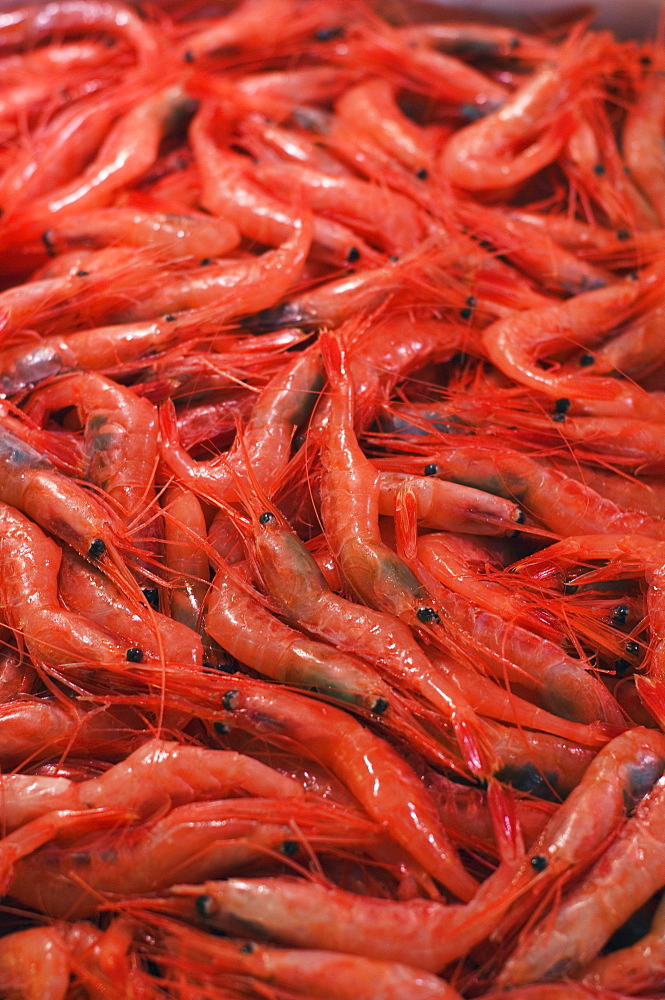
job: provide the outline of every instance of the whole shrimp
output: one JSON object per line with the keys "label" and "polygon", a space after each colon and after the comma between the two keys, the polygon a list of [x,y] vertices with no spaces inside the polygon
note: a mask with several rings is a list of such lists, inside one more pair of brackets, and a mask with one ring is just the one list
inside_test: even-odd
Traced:
{"label": "whole shrimp", "polygon": [[[368,846],[379,836],[377,826],[354,809],[312,798],[306,800],[247,798],[195,802],[173,808],[167,815],[136,826],[125,827],[93,840],[80,838],[69,848],[58,845],[38,851],[14,863],[9,891],[13,898],[61,918],[92,916],[97,910],[99,893],[144,894],[169,887],[177,876],[195,881],[235,871],[281,851],[286,856],[300,851],[300,842],[322,852]],[[58,813],[50,813],[8,836],[17,837],[34,824],[43,824]]]}
{"label": "whole shrimp", "polygon": [[665,84],[661,69],[650,73],[644,81],[638,99],[631,107],[626,117],[622,140],[626,163],[637,183],[647,197],[661,223],[665,223],[665,161],[662,148],[662,132],[665,119]]}
{"label": "whole shrimp", "polygon": [[323,763],[335,774],[361,804],[367,813],[430,874],[461,899],[471,898],[478,885],[464,867],[439,822],[434,804],[410,767],[389,745],[346,713],[336,708],[293,693],[236,677],[234,686],[223,695],[223,722],[267,737],[296,741],[306,753]]}
{"label": "whole shrimp", "polygon": [[114,801],[117,808],[125,808],[138,819],[145,821],[166,807],[172,808],[192,802],[218,799],[238,795],[249,795],[267,799],[303,798],[303,789],[300,783],[250,756],[233,751],[214,750],[152,738],[98,777],[76,782],[63,777],[17,774],[3,775],[0,783],[2,788],[2,821],[5,829],[11,831],[53,810],[80,810],[101,808],[105,802]]}

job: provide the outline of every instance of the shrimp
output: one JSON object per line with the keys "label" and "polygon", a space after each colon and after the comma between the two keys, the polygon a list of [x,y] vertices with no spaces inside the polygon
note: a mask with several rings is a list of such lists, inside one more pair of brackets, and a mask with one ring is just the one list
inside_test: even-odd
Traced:
{"label": "shrimp", "polygon": [[[188,804],[174,808],[164,817],[86,841],[80,838],[70,847],[52,846],[15,862],[9,892],[17,900],[60,918],[93,916],[97,910],[99,893],[144,894],[169,887],[177,876],[197,881],[231,872],[281,851],[286,856],[300,851],[301,844],[323,852],[344,848],[370,846],[378,836],[378,827],[353,809],[318,800],[242,798]],[[9,836],[15,838],[35,824],[43,824],[60,813],[49,813]],[[30,848],[33,853],[52,833]]]}
{"label": "shrimp", "polygon": [[217,50],[232,48],[257,47],[262,43],[274,46],[276,39],[296,21],[296,0],[255,0],[244,0],[229,16],[218,18],[214,24],[194,32],[188,36],[182,44],[182,54],[188,53],[194,58]]}
{"label": "shrimp", "polygon": [[99,777],[78,782],[62,777],[14,774],[0,778],[0,813],[3,829],[11,831],[53,810],[73,810],[97,809],[112,800],[117,808],[125,808],[139,820],[146,821],[166,807],[172,808],[189,803],[239,795],[250,795],[263,799],[302,798],[304,793],[300,783],[250,756],[235,752],[182,745],[171,741],[151,739]]}
{"label": "shrimp", "polygon": [[163,502],[165,511],[164,526],[165,558],[166,566],[174,578],[168,592],[168,596],[171,618],[184,624],[194,631],[199,631],[202,626],[203,607],[209,590],[209,561],[203,545],[207,532],[204,514],[200,503],[194,494],[174,483],[165,490]]}
{"label": "shrimp", "polygon": [[523,511],[515,504],[509,501],[503,502],[490,494],[432,477],[419,477],[401,473],[381,472],[379,479],[379,514],[391,516],[394,512],[397,495],[404,487],[412,491],[416,501],[418,522],[421,527],[483,535],[501,535],[512,536],[524,520]]}
{"label": "shrimp", "polygon": [[311,227],[306,220],[297,227],[291,240],[278,249],[237,262],[229,272],[228,287],[209,304],[177,314],[168,314],[162,318],[93,328],[62,336],[43,337],[37,344],[28,343],[0,350],[0,394],[15,393],[51,376],[85,368],[95,371],[110,368],[141,357],[149,352],[206,333],[217,333],[221,324],[242,313],[267,308],[284,294],[301,271],[310,243]]}
{"label": "shrimp", "polygon": [[135,49],[139,61],[147,66],[160,56],[160,45],[155,32],[131,7],[115,0],[51,0],[46,4],[26,4],[17,9],[2,15],[0,22],[0,44],[16,46],[30,45],[43,37],[54,33],[61,36],[69,32],[76,33],[82,30],[94,32],[105,32],[124,39]]}
{"label": "shrimp", "polygon": [[521,940],[500,973],[496,984],[503,988],[573,974],[595,957],[612,933],[641,905],[665,884],[665,854],[662,843],[663,815],[665,808],[665,779],[661,778],[639,806],[636,812],[590,870],[580,885],[567,896],[552,916],[547,916]]}
{"label": "shrimp", "polygon": [[239,441],[236,449],[229,455],[225,454],[206,461],[194,461],[178,441],[174,410],[167,404],[161,408],[161,453],[165,462],[178,478],[179,482],[209,500],[223,501],[234,495],[232,470],[242,476],[244,465],[249,464],[270,493],[287,463],[295,428],[306,422],[316,402],[323,380],[321,357],[317,350],[310,349],[296,355],[277,373],[263,390],[242,435],[242,450]]}
{"label": "shrimp", "polygon": [[410,767],[388,744],[347,714],[338,709],[289,692],[252,683],[238,677],[235,686],[223,695],[223,718],[226,723],[260,734],[267,739],[285,737],[297,743],[308,754],[326,765],[362,805],[369,816],[384,827],[387,833],[430,874],[461,899],[470,899],[478,885],[461,863],[439,822],[434,804]]}
{"label": "shrimp", "polygon": [[499,108],[454,133],[443,148],[439,161],[439,168],[444,177],[455,185],[470,191],[491,191],[509,187],[524,181],[556,159],[568,138],[566,123],[571,98],[578,98],[581,77],[592,68],[600,54],[593,38],[589,38],[586,45],[577,41],[554,64],[547,62],[522,84]]}
{"label": "shrimp", "polygon": [[545,60],[553,61],[558,53],[556,47],[538,37],[494,24],[484,24],[471,21],[459,22],[447,20],[443,22],[416,24],[399,28],[399,35],[409,43],[426,44],[440,51],[461,56],[499,59],[506,58],[511,61],[535,63]]}
{"label": "shrimp", "polygon": [[57,253],[76,247],[98,247],[116,243],[137,247],[149,247],[160,252],[167,252],[175,258],[219,258],[235,248],[241,239],[234,223],[220,217],[212,218],[202,213],[191,212],[186,214],[173,212],[147,211],[137,207],[114,206],[113,208],[93,210],[80,215],[68,215],[58,218],[53,226],[47,230],[49,246]]}
{"label": "shrimp", "polygon": [[644,83],[636,103],[631,106],[626,117],[622,139],[624,157],[631,174],[648,199],[661,223],[665,225],[665,161],[662,148],[662,134],[665,117],[665,82],[661,72],[652,72]]}
{"label": "shrimp", "polygon": [[665,901],[661,898],[647,933],[634,944],[612,952],[595,959],[588,964],[580,975],[582,982],[595,989],[604,989],[633,995],[662,989],[665,982]]}
{"label": "shrimp", "polygon": [[[165,658],[169,663],[188,664],[195,667],[202,665],[202,645],[200,637],[192,628],[156,611],[142,615],[123,597],[115,586],[99,570],[68,550],[63,550],[57,579],[59,596],[69,611],[97,625],[108,634],[113,634],[118,642],[123,640],[127,648],[140,650],[142,654],[157,659]],[[143,592],[149,604],[153,596],[152,588],[144,588]]]}
{"label": "shrimp", "polygon": [[230,571],[222,567],[214,578],[205,623],[208,633],[233,656],[261,674],[283,683],[314,689],[337,700],[362,706],[381,715],[391,703],[391,691],[374,670],[355,657],[322,643],[311,640],[274,617],[236,580]]}
{"label": "shrimp", "polygon": [[251,942],[225,941],[165,918],[151,917],[148,922],[157,926],[164,941],[164,956],[186,954],[189,960],[196,961],[206,976],[214,976],[216,981],[230,975],[247,977],[324,1000],[445,1000],[461,1000],[460,994],[444,980],[406,965],[391,961],[381,962],[360,957],[313,950],[281,949]]}
{"label": "shrimp", "polygon": [[[275,508],[257,512],[268,504],[263,496],[250,497],[245,491],[244,501],[252,513],[252,530],[248,538],[248,548],[251,560],[256,564],[260,580],[282,614],[294,624],[334,645],[337,649],[367,661],[374,668],[379,667],[393,685],[398,684],[420,694],[452,724],[472,772],[484,774],[499,766],[487,745],[483,746],[482,726],[460,691],[437,672],[414,640],[408,627],[390,614],[346,600],[330,591],[313,557]],[[389,707],[392,701],[392,692],[387,688],[383,696]]]}
{"label": "shrimp", "polygon": [[104,489],[124,520],[135,519],[154,491],[153,483],[158,453],[157,411],[150,402],[137,396],[132,390],[93,372],[65,376],[32,393],[25,411],[39,424],[45,423],[49,415],[68,407],[75,406],[83,427],[89,479]]}

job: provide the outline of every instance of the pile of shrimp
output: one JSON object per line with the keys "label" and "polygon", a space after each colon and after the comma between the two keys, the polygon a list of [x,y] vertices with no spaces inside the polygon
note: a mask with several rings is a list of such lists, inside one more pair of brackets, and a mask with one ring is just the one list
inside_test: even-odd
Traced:
{"label": "pile of shrimp", "polygon": [[234,5],[125,6],[120,0],[52,0],[0,13],[0,995],[9,1000],[614,1000],[665,996],[665,57],[658,42],[619,41],[579,13],[524,30],[476,21],[386,19],[359,0],[242,0]]}

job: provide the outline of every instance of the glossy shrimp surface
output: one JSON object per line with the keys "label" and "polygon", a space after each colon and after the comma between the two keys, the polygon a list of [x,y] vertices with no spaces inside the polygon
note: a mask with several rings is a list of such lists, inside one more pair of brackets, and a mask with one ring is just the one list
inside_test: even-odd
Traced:
{"label": "glossy shrimp surface", "polygon": [[507,1000],[652,1000],[664,992],[665,790],[665,301],[662,40],[617,38],[580,8],[540,20],[522,11],[509,23],[417,4],[288,0],[135,4],[126,0],[18,2],[0,13],[0,992],[8,1000]]}

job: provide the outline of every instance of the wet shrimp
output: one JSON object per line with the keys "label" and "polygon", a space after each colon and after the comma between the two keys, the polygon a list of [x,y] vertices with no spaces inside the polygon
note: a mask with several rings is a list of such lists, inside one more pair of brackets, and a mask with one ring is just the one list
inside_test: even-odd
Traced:
{"label": "wet shrimp", "polygon": [[195,631],[201,631],[204,604],[209,591],[209,562],[205,547],[207,528],[204,514],[200,502],[194,494],[176,484],[172,484],[163,492],[165,564],[172,576],[168,590],[168,601],[171,618]]}
{"label": "wet shrimp", "polygon": [[665,902],[662,898],[652,918],[650,927],[646,934],[633,944],[597,958],[588,964],[580,975],[582,982],[595,989],[605,989],[632,995],[662,989],[665,981]]}

